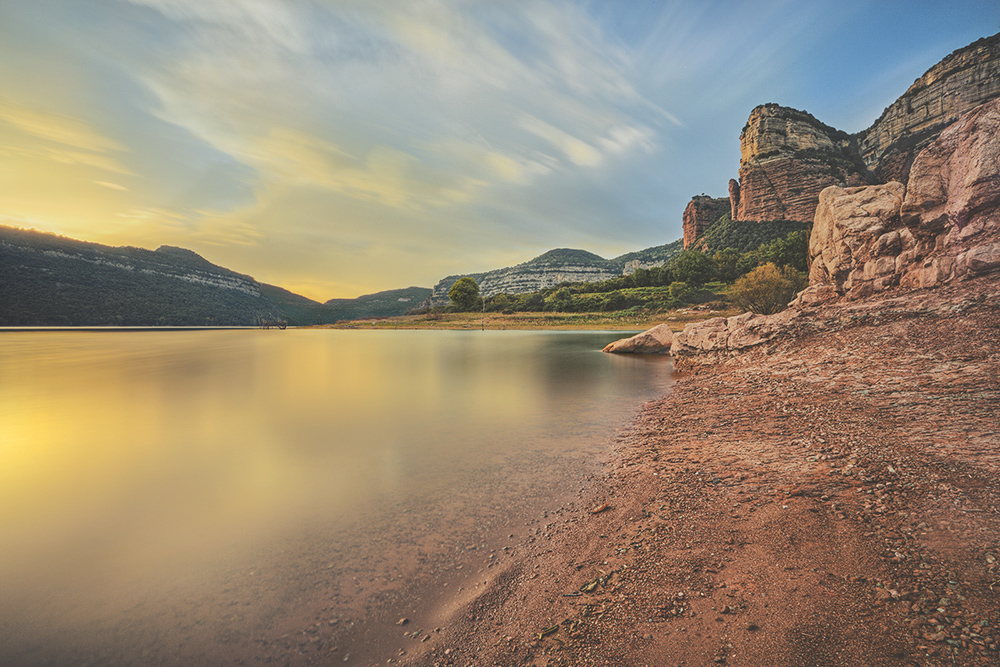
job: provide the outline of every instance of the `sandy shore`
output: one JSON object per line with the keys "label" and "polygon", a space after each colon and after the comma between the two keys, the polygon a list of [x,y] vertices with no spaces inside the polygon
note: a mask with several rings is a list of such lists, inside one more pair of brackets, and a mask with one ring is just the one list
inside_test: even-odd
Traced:
{"label": "sandy shore", "polygon": [[646,406],[632,429],[622,434],[607,469],[571,502],[539,519],[524,540],[495,554],[463,595],[402,626],[393,662],[414,665],[994,665],[1000,662],[1000,362],[1000,310],[995,283],[982,279],[929,292],[888,295],[877,300],[815,312],[801,322],[797,333],[732,358],[685,361],[672,394]]}

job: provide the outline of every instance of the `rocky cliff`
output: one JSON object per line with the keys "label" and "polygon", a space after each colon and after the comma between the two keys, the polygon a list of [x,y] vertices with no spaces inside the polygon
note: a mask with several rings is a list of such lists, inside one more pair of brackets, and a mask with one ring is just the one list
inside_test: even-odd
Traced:
{"label": "rocky cliff", "polygon": [[960,115],[985,102],[1000,96],[1000,34],[980,40],[954,52],[917,79],[899,99],[886,109],[875,123],[857,136],[861,155],[878,182],[898,181],[905,182],[914,157],[925,147],[949,124],[955,121]]}
{"label": "rocky cliff", "polygon": [[683,249],[689,249],[700,236],[716,221],[722,216],[730,212],[730,200],[726,198],[714,198],[704,195],[700,195],[692,198],[683,212]]}
{"label": "rocky cliff", "polygon": [[817,328],[823,323],[808,316],[814,308],[841,307],[839,302],[858,303],[883,293],[895,300],[898,309],[917,308],[927,289],[976,280],[979,297],[986,292],[992,300],[998,294],[994,276],[1000,271],[1000,98],[977,107],[946,128],[914,159],[906,185],[898,182],[851,188],[832,186],[821,192],[809,245],[810,284],[784,312],[770,316],[748,314],[691,324],[673,338],[672,353],[680,356],[704,352],[725,352],[751,347],[803,326]]}
{"label": "rocky cliff", "polygon": [[850,135],[824,124],[806,112],[767,103],[753,110],[740,136],[741,158],[738,184],[730,184],[731,206],[737,220],[746,221],[774,220],[778,219],[811,222],[821,190],[830,185],[858,185],[866,183],[866,170],[855,141]]}
{"label": "rocky cliff", "polygon": [[783,219],[812,223],[821,190],[830,186],[852,187],[895,180],[905,183],[915,156],[960,115],[987,101],[1000,97],[1000,38],[1000,34],[978,41],[951,54],[924,74],[866,130],[852,136],[822,123],[808,113],[772,104],[761,105],[753,110],[741,134],[741,159],[738,181],[731,180],[729,186],[733,220],[752,221]]}

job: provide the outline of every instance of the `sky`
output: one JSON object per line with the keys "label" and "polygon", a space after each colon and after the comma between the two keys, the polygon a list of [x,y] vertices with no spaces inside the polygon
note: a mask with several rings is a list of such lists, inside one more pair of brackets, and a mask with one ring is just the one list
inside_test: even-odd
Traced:
{"label": "sky", "polygon": [[556,247],[581,248],[608,257],[680,239],[682,210],[693,195],[725,196],[739,166],[739,134],[752,108],[769,101],[807,111],[829,125],[852,133],[866,128],[924,72],[950,52],[1000,30],[1000,4],[994,0],[593,0],[0,0],[0,223],[113,245],[189,247],[213,262],[320,301],[415,285],[430,287],[442,277],[514,265]]}

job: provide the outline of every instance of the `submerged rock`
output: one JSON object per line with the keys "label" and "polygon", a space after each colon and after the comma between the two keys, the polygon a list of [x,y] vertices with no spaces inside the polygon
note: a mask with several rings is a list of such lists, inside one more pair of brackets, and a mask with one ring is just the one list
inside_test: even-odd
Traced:
{"label": "submerged rock", "polygon": [[602,350],[609,353],[629,353],[646,354],[669,353],[673,339],[673,334],[667,324],[661,324],[646,331],[631,337],[612,342]]}

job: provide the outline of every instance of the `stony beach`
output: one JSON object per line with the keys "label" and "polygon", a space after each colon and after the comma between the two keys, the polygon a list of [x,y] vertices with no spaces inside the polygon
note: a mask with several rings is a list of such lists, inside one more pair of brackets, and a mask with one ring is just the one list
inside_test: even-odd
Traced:
{"label": "stony beach", "polygon": [[901,665],[997,665],[1000,640],[1000,316],[994,281],[989,276],[931,290],[890,292],[854,303],[815,308],[797,319],[793,331],[735,355],[701,356],[678,361],[678,382],[668,396],[646,405],[632,427],[621,434],[606,468],[571,502],[529,524],[528,538],[483,559],[477,582],[424,618],[408,618],[391,661],[411,665]]}

